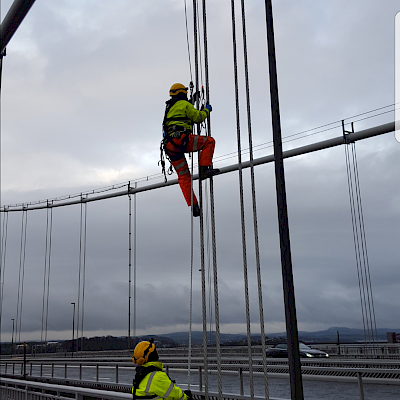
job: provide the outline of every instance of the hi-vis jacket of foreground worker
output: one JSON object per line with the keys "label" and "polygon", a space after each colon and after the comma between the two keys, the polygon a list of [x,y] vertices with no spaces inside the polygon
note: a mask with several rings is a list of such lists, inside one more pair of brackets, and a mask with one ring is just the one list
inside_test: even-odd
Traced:
{"label": "hi-vis jacket of foreground worker", "polygon": [[150,372],[142,379],[135,393],[133,393],[136,399],[150,399],[157,400],[155,399],[178,400],[187,400],[188,396],[178,387],[173,383],[166,373],[163,372],[163,363],[156,361],[158,362],[148,362],[142,365],[143,369],[149,368]]}

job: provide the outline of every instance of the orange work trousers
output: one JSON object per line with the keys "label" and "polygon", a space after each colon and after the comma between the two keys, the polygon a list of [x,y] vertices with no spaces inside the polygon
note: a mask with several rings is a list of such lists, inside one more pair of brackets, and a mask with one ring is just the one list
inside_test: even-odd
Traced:
{"label": "orange work trousers", "polygon": [[[178,182],[188,206],[191,206],[191,177],[188,165],[184,153],[200,151],[199,166],[211,166],[215,145],[215,141],[212,137],[188,134],[182,134],[181,138],[175,138],[165,144],[165,150],[170,159],[172,165],[173,165],[178,176]],[[198,202],[193,191],[193,204],[197,204]]]}

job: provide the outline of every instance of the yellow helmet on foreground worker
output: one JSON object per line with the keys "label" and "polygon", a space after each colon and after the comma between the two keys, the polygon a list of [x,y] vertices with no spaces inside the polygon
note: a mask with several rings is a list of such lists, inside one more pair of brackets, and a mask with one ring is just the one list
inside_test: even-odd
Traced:
{"label": "yellow helmet on foreground worker", "polygon": [[138,365],[140,365],[140,366],[149,361],[149,355],[157,350],[155,346],[152,339],[150,340],[152,341],[143,341],[137,344],[134,350],[134,354],[132,358],[133,362]]}
{"label": "yellow helmet on foreground worker", "polygon": [[180,93],[182,93],[187,94],[188,90],[189,89],[182,84],[180,83],[176,83],[171,86],[169,94],[171,95],[169,96],[174,96]]}

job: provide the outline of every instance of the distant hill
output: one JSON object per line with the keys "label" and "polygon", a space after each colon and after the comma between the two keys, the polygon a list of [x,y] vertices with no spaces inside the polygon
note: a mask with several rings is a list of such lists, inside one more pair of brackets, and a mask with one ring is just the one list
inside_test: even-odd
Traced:
{"label": "distant hill", "polygon": [[[326,330],[313,332],[299,331],[299,340],[307,342],[337,342],[337,332],[339,332],[339,339],[341,343],[365,341],[364,330],[362,329],[354,329],[343,327],[331,327]],[[387,341],[387,332],[399,332],[400,329],[379,328],[377,331],[377,340]],[[277,333],[273,334],[266,334],[270,338],[286,337],[286,333]]]}
{"label": "distant hill", "polygon": [[[161,335],[159,336],[167,337],[173,340],[177,345],[181,344],[188,345],[189,339],[189,332],[176,332],[174,333],[170,333]],[[232,342],[238,342],[246,340],[246,334],[227,334],[221,333],[220,336],[221,343]],[[203,332],[199,331],[192,331],[192,344],[199,345],[203,344]],[[208,332],[207,337],[208,343],[215,343],[215,332]]]}
{"label": "distant hill", "polygon": [[[313,332],[299,331],[299,340],[312,343],[337,342],[337,332],[339,332],[339,338],[341,343],[348,343],[361,341],[365,340],[363,329],[353,329],[345,327],[331,327],[326,330]],[[246,342],[246,334],[227,334],[221,333],[220,336],[221,344],[238,344]],[[161,335],[160,336],[172,339],[177,345],[188,345],[189,337],[188,332],[175,332]],[[378,340],[387,341],[387,332],[400,332],[400,329],[379,328],[377,331]],[[203,333],[199,331],[192,331],[192,344],[197,345],[201,345],[203,342]],[[266,334],[267,338],[271,340],[276,339],[286,339],[286,332],[281,333],[270,333]],[[215,332],[208,333],[208,343],[215,343]],[[256,341],[260,340],[260,334],[256,334],[252,336],[252,340]]]}

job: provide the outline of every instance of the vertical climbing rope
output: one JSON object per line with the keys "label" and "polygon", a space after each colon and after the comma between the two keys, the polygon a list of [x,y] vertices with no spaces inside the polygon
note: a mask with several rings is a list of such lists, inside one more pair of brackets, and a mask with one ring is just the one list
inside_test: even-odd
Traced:
{"label": "vertical climbing rope", "polygon": [[194,238],[193,231],[194,233],[193,214],[193,163],[194,165],[193,157],[191,157],[191,168],[190,172],[191,180],[191,222],[190,235],[191,239],[190,262],[190,288],[189,311],[189,332],[188,355],[188,373],[187,384],[188,390],[190,390],[191,370],[192,341],[192,318],[193,298],[192,294],[193,290],[193,273],[194,251]]}
{"label": "vertical climbing rope", "polygon": [[129,194],[130,186],[130,181],[128,187],[128,271],[129,277],[128,282],[129,286],[128,291],[128,352],[131,347],[130,339],[131,341],[131,289],[132,263],[131,261],[132,259],[131,255],[132,251],[131,240],[132,232],[131,234],[132,222],[132,214],[131,195]]}
{"label": "vertical climbing rope", "polygon": [[[136,298],[137,290],[136,292],[137,284],[136,278],[137,268],[137,195],[135,192],[134,197],[134,274],[133,278],[134,292],[133,300],[134,305],[133,326],[133,335],[135,339],[135,345],[136,343]],[[137,182],[135,182],[135,190],[137,187]]]}
{"label": "vertical climbing rope", "polygon": [[256,191],[253,159],[252,129],[251,124],[250,90],[249,85],[248,63],[247,50],[247,36],[244,0],[241,0],[242,16],[243,46],[243,54],[244,56],[246,95],[248,130],[249,146],[251,183],[253,214],[253,224],[255,244],[256,266],[257,274],[258,292],[259,304],[260,326],[263,361],[264,376],[265,398],[269,400],[269,394],[267,372],[267,362],[266,351],[265,334],[262,291],[261,272],[260,261],[257,214],[256,199]]}
{"label": "vertical climbing rope", "polygon": [[245,221],[244,202],[243,180],[242,165],[240,128],[239,103],[238,77],[237,66],[237,52],[235,12],[235,1],[231,0],[232,26],[233,49],[234,65],[235,94],[236,110],[236,118],[238,157],[239,186],[240,198],[242,237],[242,244],[243,266],[244,278],[245,300],[246,315],[247,337],[247,344],[249,364],[250,397],[254,399],[254,385],[252,361],[251,334],[248,283],[247,251],[246,246]]}

